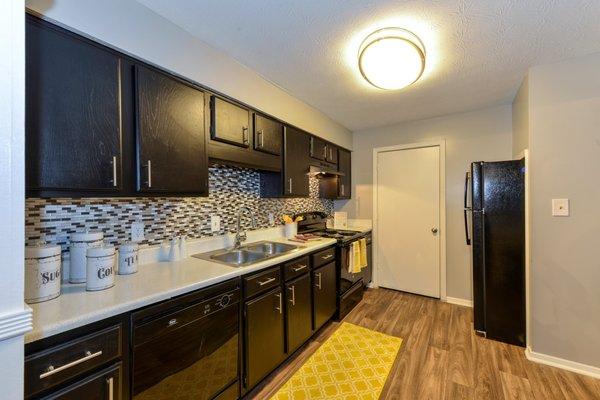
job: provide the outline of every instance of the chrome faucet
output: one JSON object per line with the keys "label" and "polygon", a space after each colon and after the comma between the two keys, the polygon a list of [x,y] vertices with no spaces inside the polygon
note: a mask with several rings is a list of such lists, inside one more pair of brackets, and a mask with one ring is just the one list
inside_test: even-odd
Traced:
{"label": "chrome faucet", "polygon": [[240,206],[237,212],[236,233],[234,245],[234,249],[237,249],[241,247],[243,241],[247,240],[247,236],[246,232],[241,230],[241,219],[242,211],[246,211],[250,215],[252,228],[256,229],[257,225],[254,213],[251,209],[246,206]]}

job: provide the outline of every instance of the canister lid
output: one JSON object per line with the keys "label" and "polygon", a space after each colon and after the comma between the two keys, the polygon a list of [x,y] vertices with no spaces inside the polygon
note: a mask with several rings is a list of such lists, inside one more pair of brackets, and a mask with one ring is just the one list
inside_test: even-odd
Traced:
{"label": "canister lid", "polygon": [[50,257],[62,254],[61,253],[61,247],[58,245],[41,243],[25,247],[25,259],[36,259]]}
{"label": "canister lid", "polygon": [[86,256],[90,258],[94,258],[101,257],[111,256],[115,254],[115,250],[114,246],[112,246],[106,245],[108,246],[92,247],[87,249],[86,252]]}
{"label": "canister lid", "polygon": [[84,232],[75,232],[70,235],[70,238],[71,242],[92,242],[96,241],[101,240],[104,238],[103,232],[99,231],[86,231]]}
{"label": "canister lid", "polygon": [[125,242],[127,243],[123,243],[119,248],[119,251],[127,252],[138,251],[139,247],[139,244],[135,242]]}

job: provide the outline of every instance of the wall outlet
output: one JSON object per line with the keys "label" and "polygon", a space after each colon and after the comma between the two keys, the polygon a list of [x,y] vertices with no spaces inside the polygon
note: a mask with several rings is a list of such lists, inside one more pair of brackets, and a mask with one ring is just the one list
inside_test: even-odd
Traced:
{"label": "wall outlet", "polygon": [[274,220],[274,214],[272,213],[268,213],[268,222],[269,226],[274,226],[275,221]]}
{"label": "wall outlet", "polygon": [[221,220],[220,216],[214,215],[212,215],[211,218],[211,232],[219,232],[221,228]]}
{"label": "wall outlet", "polygon": [[145,236],[144,237],[144,232],[145,226],[143,222],[133,222],[131,226],[131,241],[136,242],[140,242],[144,240]]}
{"label": "wall outlet", "polygon": [[569,199],[552,199],[552,215],[555,216],[569,216],[570,212],[569,211]]}

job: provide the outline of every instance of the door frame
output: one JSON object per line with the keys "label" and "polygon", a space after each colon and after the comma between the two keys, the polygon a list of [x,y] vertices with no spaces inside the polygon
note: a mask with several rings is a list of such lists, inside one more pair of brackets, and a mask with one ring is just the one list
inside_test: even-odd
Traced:
{"label": "door frame", "polygon": [[447,281],[446,274],[446,205],[445,154],[446,144],[444,139],[439,140],[373,148],[373,229],[372,233],[374,246],[373,250],[373,287],[379,287],[379,278],[378,255],[379,251],[378,230],[379,226],[378,221],[378,157],[379,153],[433,147],[439,147],[439,202],[440,206],[439,213],[439,243],[440,289],[440,300],[446,301],[447,297],[446,285]]}

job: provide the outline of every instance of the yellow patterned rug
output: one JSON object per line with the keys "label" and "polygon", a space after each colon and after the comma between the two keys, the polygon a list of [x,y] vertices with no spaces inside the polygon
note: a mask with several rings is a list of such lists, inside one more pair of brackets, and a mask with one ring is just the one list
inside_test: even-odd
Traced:
{"label": "yellow patterned rug", "polygon": [[279,400],[354,399],[378,399],[402,343],[402,339],[384,334],[348,323],[343,323],[326,341],[284,385],[271,399]]}

